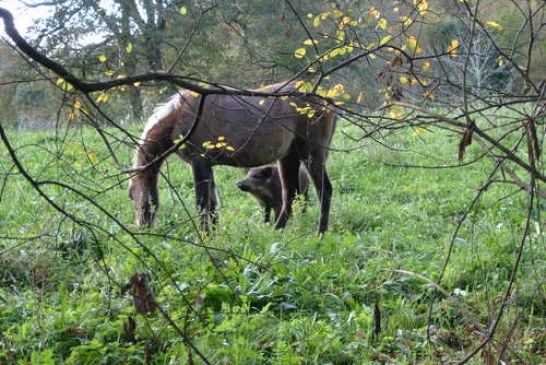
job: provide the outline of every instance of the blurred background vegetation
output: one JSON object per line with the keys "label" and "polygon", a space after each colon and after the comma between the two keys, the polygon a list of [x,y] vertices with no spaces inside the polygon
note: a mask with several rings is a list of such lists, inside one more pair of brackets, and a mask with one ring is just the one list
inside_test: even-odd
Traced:
{"label": "blurred background vegetation", "polygon": [[[335,7],[359,22],[359,27],[343,34],[343,43],[364,46],[377,40],[378,22],[373,20],[373,14],[386,20],[386,28],[409,12],[403,7],[413,5],[407,1],[372,1],[350,0],[334,2],[299,0],[291,2],[297,12],[292,11],[288,2],[253,0],[127,0],[93,1],[52,0],[27,4],[32,10],[29,14],[44,13],[45,17],[37,19],[28,32],[32,43],[85,80],[104,80],[150,71],[162,71],[247,88],[284,80],[305,68],[308,60],[295,58],[294,53],[308,37],[301,23],[305,23],[314,33],[319,52],[331,49],[339,40],[333,39],[337,24],[319,16]],[[539,8],[539,1],[481,0],[479,11],[494,25],[490,29],[494,42],[478,30],[473,33],[461,1],[432,1],[425,21],[413,25],[406,36],[415,38],[419,47],[415,60],[432,58],[431,74],[445,72],[445,67],[463,67],[463,57],[440,60],[434,57],[443,53],[453,39],[461,39],[460,55],[465,52],[465,44],[472,44],[472,56],[466,81],[473,93],[483,96],[505,90],[525,92],[526,82],[512,72],[513,62],[504,62],[499,52],[506,49],[523,70],[530,69],[529,75],[533,82],[546,79],[546,68],[539,66],[546,63],[546,38],[539,31],[531,43],[527,29],[530,19],[543,18],[543,12],[536,13],[530,18],[524,16],[527,6]],[[52,100],[61,95],[52,78],[24,62],[5,41],[0,46],[0,116],[9,127],[20,129],[52,128],[55,124],[60,105]],[[168,85],[158,88],[156,84],[124,87],[109,95],[107,111],[118,123],[129,123],[142,120],[157,102],[175,90]],[[334,76],[346,89],[362,107],[378,107],[383,101],[378,83],[386,62],[380,57],[366,58],[341,69]],[[446,102],[461,95],[454,86],[435,85],[437,91],[435,102]],[[452,72],[452,85],[459,85],[462,72]],[[352,56],[348,53],[337,57],[336,62]],[[473,43],[465,41],[472,33]]]}

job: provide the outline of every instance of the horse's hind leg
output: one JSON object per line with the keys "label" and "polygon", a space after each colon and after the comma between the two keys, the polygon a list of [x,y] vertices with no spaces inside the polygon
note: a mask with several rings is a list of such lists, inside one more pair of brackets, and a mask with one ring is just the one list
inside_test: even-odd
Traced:
{"label": "horse's hind leg", "polygon": [[303,161],[306,166],[316,188],[321,207],[319,225],[319,233],[324,233],[328,228],[329,215],[333,190],[332,186],[325,167],[325,158],[322,158],[322,153],[317,155],[311,155]]}
{"label": "horse's hind leg", "polygon": [[295,153],[290,153],[278,162],[282,188],[282,207],[275,224],[276,229],[284,227],[292,212],[292,204],[299,186],[299,169],[300,163],[299,156]]}
{"label": "horse's hind leg", "polygon": [[210,227],[210,224],[217,224],[216,204],[217,205],[216,199],[214,178],[212,168],[206,161],[199,159],[194,159],[192,162],[192,170],[194,178],[194,182],[196,195],[196,201],[201,217],[201,228],[205,231],[209,231]]}

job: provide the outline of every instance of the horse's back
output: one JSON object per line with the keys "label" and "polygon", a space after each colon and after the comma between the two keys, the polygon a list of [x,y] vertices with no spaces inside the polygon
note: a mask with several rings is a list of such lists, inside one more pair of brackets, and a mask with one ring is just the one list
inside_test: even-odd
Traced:
{"label": "horse's back", "polygon": [[[311,143],[320,145],[329,143],[331,132],[321,116],[311,116],[302,112],[301,108],[310,107],[316,109],[316,113],[325,113],[323,108],[305,101],[298,97],[289,96],[273,97],[207,94],[200,121],[189,140],[190,147],[181,151],[180,154],[187,162],[196,156],[204,156],[213,164],[243,166],[256,166],[271,163],[287,155],[296,140],[303,145]],[[185,112],[181,113],[177,124],[173,131],[173,140],[187,133],[194,122],[199,99],[198,95],[185,95],[183,105]],[[278,83],[254,91],[271,92],[296,92],[293,83]]]}
{"label": "horse's back", "polygon": [[[283,101],[271,98],[245,97],[226,95],[208,95],[198,124],[190,139],[191,148],[181,151],[182,157],[187,160],[192,158],[197,154],[205,154],[213,164],[220,164],[242,166],[257,166],[272,162],[286,155],[292,143],[297,124],[303,118],[293,109],[288,108],[288,104]],[[179,125],[173,130],[174,138],[187,133],[194,122],[196,105],[191,111],[181,116]]]}

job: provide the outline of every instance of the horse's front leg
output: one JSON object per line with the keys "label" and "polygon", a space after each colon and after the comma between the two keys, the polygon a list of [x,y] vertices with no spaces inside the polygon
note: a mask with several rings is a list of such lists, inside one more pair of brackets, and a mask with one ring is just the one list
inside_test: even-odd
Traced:
{"label": "horse's front leg", "polygon": [[217,224],[217,219],[216,208],[217,204],[216,199],[214,177],[212,167],[207,161],[195,158],[192,162],[192,167],[196,197],[196,201],[201,217],[201,228],[205,231],[210,231],[210,224]]}
{"label": "horse's front leg", "polygon": [[285,225],[292,212],[292,204],[299,186],[298,176],[299,172],[300,161],[296,153],[292,153],[280,160],[278,164],[282,188],[282,208],[277,218],[275,225],[275,229],[283,228]]}

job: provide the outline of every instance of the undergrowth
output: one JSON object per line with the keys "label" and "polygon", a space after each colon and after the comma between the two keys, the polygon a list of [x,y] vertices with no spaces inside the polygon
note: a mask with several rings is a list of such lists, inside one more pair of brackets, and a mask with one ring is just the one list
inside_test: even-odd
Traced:
{"label": "undergrowth", "polygon": [[[132,206],[127,196],[126,181],[94,130],[71,128],[64,134],[48,132],[10,133],[18,157],[34,179],[49,182],[37,186],[52,200],[48,203],[16,170],[4,147],[0,151],[1,200],[0,221],[0,364],[205,364],[191,342],[210,364],[349,364],[386,363],[399,364],[449,363],[461,358],[482,342],[502,305],[505,311],[491,344],[469,363],[481,364],[499,355],[520,364],[540,364],[546,354],[545,257],[543,233],[538,229],[539,211],[533,218],[533,232],[526,246],[512,297],[503,302],[525,223],[527,195],[513,187],[491,184],[470,212],[466,212],[494,165],[488,158],[469,164],[457,164],[457,138],[439,130],[401,132],[385,137],[385,145],[365,139],[357,150],[342,153],[358,144],[342,136],[349,126],[339,126],[328,165],[334,191],[330,230],[322,237],[317,237],[318,207],[314,195],[307,213],[297,208],[286,229],[278,231],[263,223],[258,204],[234,186],[244,173],[237,168],[215,167],[221,201],[220,222],[212,235],[197,232],[191,173],[188,167],[173,157],[165,167],[161,187],[162,205],[155,228],[140,231],[132,223]],[[139,310],[134,286],[128,285],[135,274],[144,274],[156,302],[162,309]],[[121,163],[130,163],[130,145],[121,139],[111,145]],[[479,156],[480,149],[474,145],[467,150],[466,162]],[[460,230],[455,230],[464,214],[468,215]],[[443,164],[452,168],[430,168]]]}

